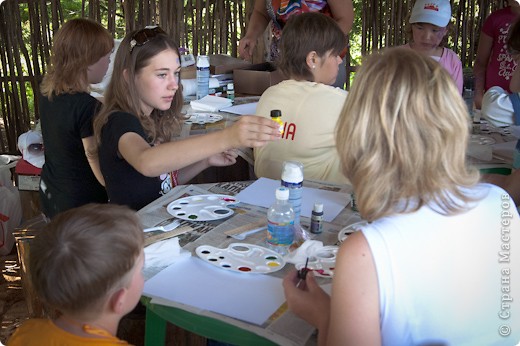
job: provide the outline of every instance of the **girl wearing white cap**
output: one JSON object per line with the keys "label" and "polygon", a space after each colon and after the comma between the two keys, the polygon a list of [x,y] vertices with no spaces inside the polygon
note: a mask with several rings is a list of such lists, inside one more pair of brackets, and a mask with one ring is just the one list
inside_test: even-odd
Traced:
{"label": "girl wearing white cap", "polygon": [[447,27],[451,18],[451,6],[449,0],[417,0],[412,10],[407,31],[410,41],[406,46],[418,52],[431,57],[442,65],[450,73],[462,95],[463,83],[462,64],[456,53],[442,45],[448,31]]}

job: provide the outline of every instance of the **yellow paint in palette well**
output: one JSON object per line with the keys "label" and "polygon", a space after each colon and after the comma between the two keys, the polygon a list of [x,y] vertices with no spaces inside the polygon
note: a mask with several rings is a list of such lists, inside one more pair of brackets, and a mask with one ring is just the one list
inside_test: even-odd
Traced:
{"label": "yellow paint in palette well", "polygon": [[267,266],[271,267],[275,267],[280,266],[280,263],[276,262],[269,262],[268,261]]}

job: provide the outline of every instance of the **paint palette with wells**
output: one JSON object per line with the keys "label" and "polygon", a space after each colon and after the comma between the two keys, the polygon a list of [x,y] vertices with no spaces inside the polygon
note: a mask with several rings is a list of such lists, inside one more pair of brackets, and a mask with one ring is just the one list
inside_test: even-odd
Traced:
{"label": "paint palette with wells", "polygon": [[342,242],[351,234],[362,229],[362,227],[367,225],[369,224],[365,221],[360,221],[347,226],[342,229],[338,234],[338,239],[340,243]]}
{"label": "paint palette with wells", "polygon": [[232,243],[225,249],[217,248],[207,245],[198,246],[195,253],[203,260],[221,269],[243,273],[270,273],[278,271],[284,267],[285,261],[281,255],[269,249],[257,245],[241,243]]}
{"label": "paint palette with wells", "polygon": [[212,194],[207,195],[198,195],[181,198],[170,203],[167,207],[167,212],[177,218],[189,221],[211,221],[225,218],[231,216],[235,212],[229,207],[238,203],[240,201],[233,197],[228,195]]}
{"label": "paint palette with wells", "polygon": [[307,263],[307,269],[313,272],[314,275],[318,277],[331,278],[333,277],[335,268],[336,257],[339,247],[337,246],[325,246],[320,248],[308,256],[308,261],[295,264],[295,268],[299,270],[305,267],[306,263]]}
{"label": "paint palette with wells", "polygon": [[222,115],[213,113],[192,113],[189,118],[184,121],[185,124],[201,124],[214,123],[219,121],[223,119]]}

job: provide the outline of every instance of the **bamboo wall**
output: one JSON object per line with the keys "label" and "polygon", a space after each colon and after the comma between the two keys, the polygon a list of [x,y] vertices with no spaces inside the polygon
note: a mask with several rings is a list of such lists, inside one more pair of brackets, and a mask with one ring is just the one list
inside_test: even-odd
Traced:
{"label": "bamboo wall", "polygon": [[[372,1],[362,1],[361,22],[361,33],[362,39],[361,50],[364,55],[377,48],[406,44],[405,25],[407,21],[415,0],[374,0]],[[451,0],[452,8],[452,15],[451,28],[447,46],[455,51],[460,57],[464,67],[472,67],[477,49],[480,30],[485,19],[491,12],[502,6],[501,1],[485,0]]]}
{"label": "bamboo wall", "polygon": [[[65,18],[64,8],[59,0],[6,0],[0,4],[0,153],[17,153],[17,136],[27,131],[39,117],[37,96],[30,105],[31,95],[39,95],[38,85],[47,65],[53,35]],[[102,23],[117,38],[123,37],[125,32],[152,24],[158,24],[177,39],[180,45],[189,49],[194,55],[203,54],[226,53],[237,56],[237,40],[245,31],[248,19],[254,4],[253,0],[82,0],[79,16],[90,18]],[[358,49],[364,55],[375,49],[405,43],[404,24],[414,0],[354,0],[354,4],[361,15],[356,18],[351,38],[359,42],[350,49]],[[460,55],[464,67],[471,67],[474,60],[481,25],[486,15],[499,6],[495,0],[452,0],[454,30],[447,45]],[[349,61],[347,67],[349,72],[354,70],[355,63]],[[30,35],[23,37],[23,27],[29,27]]]}

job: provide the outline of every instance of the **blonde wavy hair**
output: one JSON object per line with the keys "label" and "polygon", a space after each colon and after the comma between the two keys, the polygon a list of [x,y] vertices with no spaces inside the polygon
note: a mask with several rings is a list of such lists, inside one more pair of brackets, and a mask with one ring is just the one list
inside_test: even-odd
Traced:
{"label": "blonde wavy hair", "polygon": [[[163,33],[159,33],[144,44],[131,48],[131,40],[138,31],[134,31],[126,35],[119,47],[116,54],[111,81],[106,91],[103,107],[94,121],[94,132],[97,143],[101,144],[101,131],[112,113],[120,111],[132,114],[138,118],[146,133],[150,144],[157,142],[161,143],[170,141],[173,135],[179,133],[184,117],[181,113],[183,102],[181,81],[179,76],[179,87],[175,94],[171,107],[167,111],[153,110],[150,116],[143,114],[140,104],[140,99],[135,82],[135,78],[143,68],[149,65],[151,59],[165,50],[172,50],[180,57],[177,44],[171,37]],[[124,75],[125,70],[127,71],[127,79]]]}
{"label": "blonde wavy hair", "polygon": [[336,134],[337,148],[342,162],[343,172],[353,185],[361,216],[370,221],[395,213],[412,212],[431,202],[436,202],[443,213],[452,214],[463,211],[471,199],[464,192],[464,188],[473,186],[479,179],[479,172],[466,164],[466,153],[470,124],[466,107],[453,80],[441,65],[432,59],[407,48],[388,48],[366,58],[357,74],[337,125]]}

